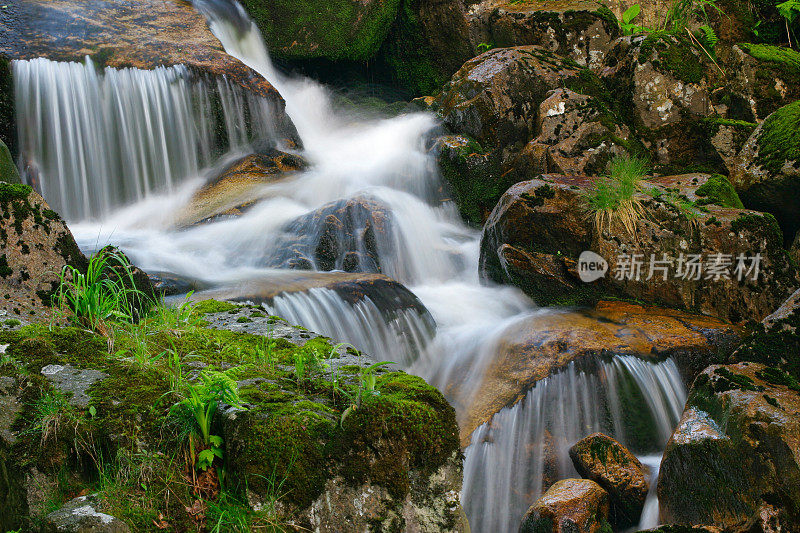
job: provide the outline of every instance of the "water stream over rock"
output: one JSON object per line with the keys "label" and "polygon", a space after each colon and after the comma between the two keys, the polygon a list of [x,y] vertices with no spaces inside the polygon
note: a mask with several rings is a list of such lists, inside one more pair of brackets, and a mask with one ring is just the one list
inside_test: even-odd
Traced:
{"label": "water stream over rock", "polygon": [[[403,284],[421,301],[419,309],[405,308],[392,296],[351,299],[314,281],[305,288],[259,300],[257,292],[238,291],[237,297],[262,302],[270,312],[340,340],[349,340],[378,360],[395,360],[440,387],[461,408],[452,387],[476,387],[501,335],[510,324],[538,311],[517,289],[480,285],[478,278],[479,232],[464,225],[451,202],[446,203],[429,141],[438,124],[429,113],[412,113],[385,120],[361,120],[335,109],[327,89],[311,80],[287,78],[275,70],[257,28],[236,3],[199,0],[195,2],[228,52],[265,77],[286,99],[286,109],[302,140],[309,167],[290,178],[262,185],[258,202],[241,215],[179,229],[174,215],[215,172],[211,167],[240,156],[254,136],[244,134],[245,115],[258,127],[254,137],[271,142],[269,110],[221,82],[216,87],[195,83],[182,67],[149,71],[107,69],[101,76],[91,64],[60,64],[39,60],[15,63],[22,151],[38,169],[37,179],[47,200],[67,217],[80,245],[88,251],[113,241],[146,271],[173,273],[222,290],[282,278],[288,243],[298,249],[310,268],[347,268],[356,272],[383,273]],[[543,482],[573,474],[565,450],[584,435],[601,429],[642,453],[660,452],[681,412],[685,393],[673,361],[650,362],[631,356],[613,356],[571,365],[539,382],[519,402],[501,410],[473,433],[466,455],[463,503],[475,532],[516,532],[523,513],[541,492]],[[365,198],[380,209],[379,223],[367,207],[360,211],[350,232],[321,232],[321,224],[346,201]],[[215,141],[210,101],[212,93],[221,101],[226,143]],[[338,242],[331,265],[313,255],[321,243]],[[638,427],[631,419],[630,412],[640,416]]]}

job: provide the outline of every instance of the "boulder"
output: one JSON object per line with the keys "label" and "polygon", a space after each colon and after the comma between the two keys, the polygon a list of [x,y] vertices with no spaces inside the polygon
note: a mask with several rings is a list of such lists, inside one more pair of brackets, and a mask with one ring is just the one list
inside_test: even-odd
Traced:
{"label": "boulder", "polygon": [[513,2],[508,0],[483,0],[469,8],[467,18],[473,43],[476,48],[483,43],[498,47],[507,47],[527,45],[538,45],[562,56],[570,58],[580,65],[594,68],[602,64],[604,55],[613,40],[621,35],[619,24],[611,11],[603,4],[587,0]]}
{"label": "boulder", "polygon": [[174,225],[181,227],[212,222],[228,217],[240,216],[261,199],[269,196],[269,190],[264,186],[288,179],[294,174],[306,168],[306,162],[298,156],[274,150],[245,155],[214,173],[208,182],[194,193],[185,206],[175,214]]}
{"label": "boulder", "polygon": [[0,181],[11,183],[21,183],[20,177],[12,156],[7,145],[0,139]]}
{"label": "boulder", "polygon": [[80,1],[48,2],[18,2],[5,12],[0,24],[0,55],[12,60],[30,59],[44,57],[54,61],[83,61],[88,54],[99,67],[129,67],[150,70],[160,66],[183,64],[203,76],[227,80],[268,101],[275,109],[277,130],[291,142],[297,142],[299,138],[288,116],[283,112],[285,105],[283,99],[267,80],[237,59],[227,54],[218,39],[211,33],[206,19],[191,3],[178,0],[145,0],[131,3],[124,0],[111,0],[88,4]]}
{"label": "boulder", "polygon": [[786,245],[790,245],[793,238],[800,228],[800,163],[800,102],[795,102],[779,109],[770,115],[753,133],[739,154],[731,176],[731,180],[745,205],[749,208],[767,212],[774,215],[784,233]]}
{"label": "boulder", "polygon": [[596,482],[585,479],[565,479],[554,484],[526,513],[519,530],[520,533],[536,533],[544,531],[556,533],[567,533],[576,532],[597,533],[608,530],[609,499],[607,494]]}
{"label": "boulder", "polygon": [[[740,338],[738,329],[722,321],[707,317],[695,316],[679,311],[647,307],[621,302],[601,302],[593,310],[539,313],[510,326],[503,333],[494,351],[495,355],[477,382],[465,382],[463,389],[456,385],[449,385],[447,391],[451,401],[459,408],[462,445],[468,444],[473,431],[503,408],[518,403],[537,382],[565,368],[573,361],[590,365],[596,358],[611,354],[632,355],[655,360],[671,357],[675,359],[685,378],[690,380],[711,362],[720,361],[736,347]],[[450,381],[455,384],[464,381],[466,376],[455,376]]]}
{"label": "boulder", "polygon": [[97,509],[102,509],[100,503],[95,495],[78,497],[68,502],[59,509],[47,515],[42,533],[127,533],[131,531],[127,524],[117,518],[101,512]]}
{"label": "boulder", "polygon": [[614,439],[600,433],[595,433],[580,440],[569,451],[573,464],[580,475],[597,483],[609,494],[611,504],[610,521],[616,528],[621,529],[632,526],[638,523],[649,489],[645,468],[633,454]]}
{"label": "boulder", "polygon": [[705,524],[735,531],[763,513],[776,515],[785,531],[798,529],[800,523],[800,384],[781,370],[755,363],[710,367],[698,376],[692,387],[683,416],[668,444],[662,460],[658,483],[661,519],[665,523],[689,525]]}
{"label": "boulder", "polygon": [[[498,204],[484,227],[481,246],[480,271],[484,279],[517,285],[541,305],[571,305],[595,302],[605,294],[698,311],[738,322],[766,316],[791,294],[798,284],[797,271],[788,259],[779,227],[771,215],[736,208],[738,201],[727,180],[718,176],[693,174],[654,178],[641,182],[642,193],[636,196],[644,211],[644,217],[637,217],[635,235],[620,227],[600,230],[591,215],[585,195],[593,190],[598,178],[546,175],[516,185],[509,189]],[[607,269],[599,279],[581,278],[577,264],[584,250],[600,255]]]}
{"label": "boulder", "polygon": [[27,322],[48,316],[52,298],[59,286],[62,269],[68,265],[84,270],[87,262],[66,225],[38,194],[25,185],[0,183],[0,250],[0,309],[4,310],[11,316]]}
{"label": "boulder", "polygon": [[304,270],[360,272],[381,273],[381,260],[391,256],[393,245],[391,216],[389,208],[384,203],[367,196],[360,196],[329,203],[283,226],[281,241],[275,246],[271,256],[266,259],[268,266]]}
{"label": "boulder", "polygon": [[753,122],[762,120],[780,108],[800,98],[800,53],[792,49],[764,44],[742,43],[733,47],[732,56],[728,63],[733,76],[729,89],[738,99],[731,104],[738,104],[732,110],[739,118]]}
{"label": "boulder", "polygon": [[635,127],[637,137],[651,156],[655,165],[674,168],[698,165],[717,168],[722,166],[722,162],[710,142],[703,126],[703,119],[717,114],[711,99],[711,90],[719,74],[706,56],[698,52],[687,37],[658,33],[645,36],[623,37],[614,42],[606,57],[599,74],[626,117],[626,123]]}

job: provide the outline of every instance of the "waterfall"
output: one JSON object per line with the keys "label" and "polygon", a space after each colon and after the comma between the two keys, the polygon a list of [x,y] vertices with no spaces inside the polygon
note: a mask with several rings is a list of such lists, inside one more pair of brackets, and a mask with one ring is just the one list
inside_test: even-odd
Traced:
{"label": "waterfall", "polygon": [[352,344],[378,361],[393,361],[405,367],[411,365],[430,340],[435,327],[429,315],[412,308],[400,308],[390,309],[385,306],[380,306],[368,296],[352,304],[347,302],[335,291],[323,288],[314,288],[304,292],[286,294],[274,298],[271,304],[263,304],[269,313],[283,318],[292,323],[301,324],[314,331],[330,337],[337,341],[345,341]]}
{"label": "waterfall", "polygon": [[584,436],[599,431],[613,436],[638,453],[663,449],[671,430],[679,420],[686,396],[676,365],[671,359],[656,364],[630,356],[615,356],[609,361],[596,361],[593,368],[584,368],[573,362],[564,370],[538,382],[522,401],[497,413],[472,434],[470,445],[465,452],[464,483],[462,498],[473,532],[516,532],[527,509],[543,493],[543,482],[551,483],[567,477],[579,477],[569,458],[568,449]]}
{"label": "waterfall", "polygon": [[[20,165],[25,179],[40,190],[52,207],[68,220],[81,220],[105,216],[115,208],[146,198],[153,193],[171,190],[186,179],[195,176],[225,150],[243,149],[253,137],[274,143],[275,135],[271,105],[223,79],[211,84],[200,79],[184,66],[160,67],[150,70],[107,68],[100,72],[88,57],[85,63],[51,61],[43,58],[12,62],[20,152]],[[248,132],[248,118],[258,127]],[[221,129],[216,123],[219,114],[222,118]]]}

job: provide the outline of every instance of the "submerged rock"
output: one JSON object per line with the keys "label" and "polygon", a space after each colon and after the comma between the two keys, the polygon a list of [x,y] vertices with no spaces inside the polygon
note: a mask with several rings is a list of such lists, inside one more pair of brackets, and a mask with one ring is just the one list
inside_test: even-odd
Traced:
{"label": "submerged rock", "polygon": [[695,380],[681,421],[667,446],[660,469],[658,488],[662,522],[679,524],[705,524],[735,530],[762,514],[777,514],[768,510],[780,511],[782,530],[789,531],[800,528],[800,384],[782,371],[754,363],[740,363],[735,365],[709,367]]}
{"label": "submerged rock", "polygon": [[538,533],[544,531],[555,533],[570,533],[575,532],[600,533],[608,530],[609,496],[596,482],[585,479],[566,479],[557,482],[528,510],[519,529],[519,533]]}
{"label": "submerged rock", "polygon": [[576,469],[580,475],[597,483],[609,494],[611,503],[610,522],[620,529],[638,524],[649,490],[646,469],[635,456],[618,442],[612,438],[600,433],[596,433],[586,437],[574,445],[570,450],[570,457]]}
{"label": "submerged rock", "polygon": [[731,176],[731,180],[745,205],[750,208],[770,213],[775,216],[783,232],[784,241],[788,247],[800,229],[800,147],[800,102],[795,102],[779,109],[773,113],[756,129],[739,154]]}
{"label": "submerged rock", "polygon": [[9,315],[25,322],[34,321],[34,317],[41,319],[48,315],[52,299],[59,286],[62,269],[66,266],[72,266],[84,271],[88,262],[79,249],[71,233],[57,213],[51,210],[45,201],[27,185],[0,183],[0,250],[0,308]]}
{"label": "submerged rock", "polygon": [[[572,305],[592,302],[605,295],[612,294],[645,302],[696,310],[737,322],[763,317],[775,309],[798,285],[797,272],[783,247],[780,229],[771,215],[735,208],[739,200],[724,177],[698,174],[653,178],[642,182],[641,187],[647,194],[636,195],[644,214],[634,216],[636,228],[634,235],[617,223],[611,229],[598,227],[585,196],[601,178],[547,175],[516,185],[507,191],[487,222],[482,236],[480,266],[482,276],[492,281],[516,284],[542,305]],[[607,269],[599,279],[581,281],[577,262],[584,251],[593,251],[605,260]],[[718,271],[712,270],[718,258],[720,263]],[[691,256],[696,266],[689,270]]]}

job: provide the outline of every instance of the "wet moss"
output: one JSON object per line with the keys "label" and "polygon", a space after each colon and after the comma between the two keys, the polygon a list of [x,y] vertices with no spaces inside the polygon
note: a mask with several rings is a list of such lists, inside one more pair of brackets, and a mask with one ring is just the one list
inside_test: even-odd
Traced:
{"label": "wet moss", "polygon": [[193,310],[194,314],[199,315],[214,313],[229,312],[238,309],[239,306],[230,302],[226,302],[210,299],[199,302],[195,304]]}
{"label": "wet moss", "polygon": [[780,173],[783,166],[788,162],[800,162],[800,100],[778,109],[764,121],[762,128],[757,140],[758,152],[758,163],[772,174],[776,175]]}
{"label": "wet moss", "polygon": [[760,235],[764,235],[767,241],[767,250],[783,250],[783,237],[782,232],[778,223],[774,216],[768,213],[762,214],[746,213],[741,215],[731,223],[731,230],[735,233],[745,232]]}
{"label": "wet moss", "polygon": [[690,41],[682,36],[677,36],[664,32],[656,32],[648,35],[642,43],[638,60],[640,64],[651,61],[656,69],[661,69],[672,74],[676,78],[687,83],[699,83],[705,78],[708,68],[704,58],[699,55]]}
{"label": "wet moss", "polygon": [[694,192],[701,198],[695,202],[698,206],[711,205],[716,205],[724,207],[743,209],[744,207],[740,199],[733,186],[725,176],[718,174],[714,174],[702,185]]}

